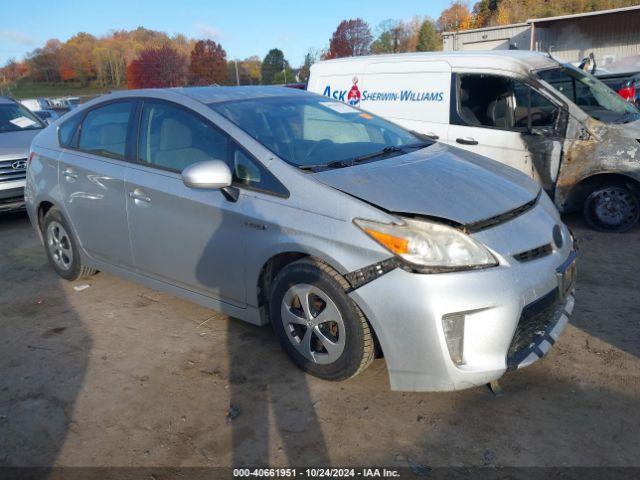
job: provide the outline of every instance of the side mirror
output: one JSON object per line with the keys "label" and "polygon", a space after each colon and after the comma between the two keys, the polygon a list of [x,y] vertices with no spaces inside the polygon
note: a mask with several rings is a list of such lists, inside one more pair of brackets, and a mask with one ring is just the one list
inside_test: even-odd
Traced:
{"label": "side mirror", "polygon": [[232,184],[232,175],[230,170],[225,162],[218,160],[210,160],[196,163],[188,166],[182,172],[182,178],[183,182],[187,187],[201,189],[220,189],[228,187]]}

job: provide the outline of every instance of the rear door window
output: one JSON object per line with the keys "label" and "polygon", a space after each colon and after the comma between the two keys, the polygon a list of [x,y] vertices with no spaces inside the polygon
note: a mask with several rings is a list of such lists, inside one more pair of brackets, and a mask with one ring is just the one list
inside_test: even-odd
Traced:
{"label": "rear door window", "polygon": [[82,123],[78,145],[78,149],[90,153],[120,159],[125,158],[126,143],[128,128],[134,105],[134,101],[121,101],[94,108],[87,113]]}

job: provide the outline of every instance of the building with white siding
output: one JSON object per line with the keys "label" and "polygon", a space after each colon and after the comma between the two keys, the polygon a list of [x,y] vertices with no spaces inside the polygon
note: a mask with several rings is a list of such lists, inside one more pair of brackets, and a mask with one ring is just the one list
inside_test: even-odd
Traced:
{"label": "building with white siding", "polygon": [[591,53],[595,56],[597,65],[602,68],[626,58],[640,55],[640,5],[629,7],[577,14],[528,20],[524,23],[477,29],[458,32],[443,32],[443,47],[445,51],[466,50],[521,49],[543,51],[550,51],[555,57],[577,64]]}

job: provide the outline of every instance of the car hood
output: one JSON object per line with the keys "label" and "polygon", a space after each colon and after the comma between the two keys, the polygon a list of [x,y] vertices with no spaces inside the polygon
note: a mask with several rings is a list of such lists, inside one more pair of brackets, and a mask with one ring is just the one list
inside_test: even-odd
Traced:
{"label": "car hood", "polygon": [[439,143],[412,153],[351,167],[323,171],[313,174],[318,181],[391,212],[421,215],[446,219],[462,224],[473,223],[500,215],[524,205],[537,197],[540,187],[531,179],[519,171],[478,155]]}
{"label": "car hood", "polygon": [[28,154],[31,142],[36,135],[42,131],[42,129],[37,129],[35,130],[28,130],[12,132],[6,132],[0,133],[0,158],[26,158]]}

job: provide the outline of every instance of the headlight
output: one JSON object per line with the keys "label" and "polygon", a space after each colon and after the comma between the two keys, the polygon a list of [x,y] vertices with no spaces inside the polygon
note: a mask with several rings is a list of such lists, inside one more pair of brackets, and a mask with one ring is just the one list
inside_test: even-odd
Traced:
{"label": "headlight", "polygon": [[485,268],[497,265],[497,260],[488,249],[468,235],[454,228],[438,223],[421,220],[404,219],[405,225],[386,224],[355,218],[354,223],[373,239],[391,252],[400,257],[420,271],[431,272],[452,271]]}

